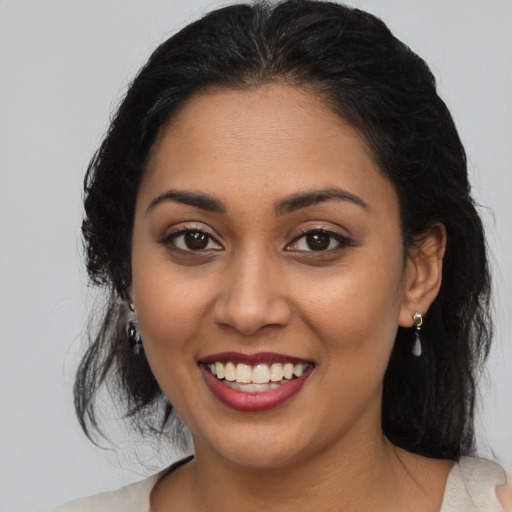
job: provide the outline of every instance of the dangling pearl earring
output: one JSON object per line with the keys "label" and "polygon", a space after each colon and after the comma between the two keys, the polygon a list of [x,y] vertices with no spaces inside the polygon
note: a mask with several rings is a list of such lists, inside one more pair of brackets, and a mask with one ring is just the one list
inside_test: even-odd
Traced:
{"label": "dangling pearl earring", "polygon": [[415,329],[415,333],[414,337],[415,339],[414,344],[412,350],[412,354],[416,357],[420,357],[422,354],[422,347],[419,332],[421,328],[423,321],[423,317],[419,312],[415,312],[413,318]]}

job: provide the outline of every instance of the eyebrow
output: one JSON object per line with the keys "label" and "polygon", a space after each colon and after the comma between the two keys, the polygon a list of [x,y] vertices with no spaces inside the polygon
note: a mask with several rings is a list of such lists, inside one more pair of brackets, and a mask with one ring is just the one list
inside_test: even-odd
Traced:
{"label": "eyebrow", "polygon": [[353,194],[339,188],[326,188],[328,189],[314,190],[298,193],[277,203],[275,209],[277,215],[282,215],[291,213],[300,209],[315,205],[330,200],[336,200],[347,201],[357,205],[367,210],[370,208],[364,200]]}
{"label": "eyebrow", "polygon": [[[369,209],[367,203],[357,196],[339,188],[327,188],[327,189],[304,191],[293,195],[278,202],[275,206],[275,211],[278,216],[292,213],[298,210],[330,200],[347,201],[357,205],[365,209]],[[225,214],[228,210],[226,206],[218,199],[210,195],[204,193],[189,191],[169,190],[154,198],[146,209],[146,214],[150,213],[157,205],[167,201],[171,201],[188,205],[211,212]]]}
{"label": "eyebrow", "polygon": [[146,210],[146,214],[150,213],[157,205],[167,201],[172,201],[196,207],[210,212],[221,213],[226,213],[228,208],[219,200],[207,194],[189,191],[169,190],[159,195],[152,200]]}

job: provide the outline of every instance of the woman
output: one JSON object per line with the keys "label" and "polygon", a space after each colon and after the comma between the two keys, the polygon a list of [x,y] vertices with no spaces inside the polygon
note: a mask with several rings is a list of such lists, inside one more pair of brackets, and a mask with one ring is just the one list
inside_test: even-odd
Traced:
{"label": "woman", "polygon": [[476,378],[490,346],[489,279],[482,225],[469,192],[465,154],[448,110],[436,93],[434,80],[426,64],[395,38],[381,21],[365,13],[328,2],[289,1],[274,5],[236,5],[213,12],[160,45],[134,81],[86,175],[84,234],[89,275],[94,283],[108,287],[112,295],[101,326],[79,369],[75,390],[77,413],[87,434],[97,428],[94,399],[103,385],[110,382],[116,400],[125,404],[127,414],[144,433],[178,430],[181,419],[192,433],[195,455],[161,474],[117,492],[80,500],[58,510],[160,511],[237,510],[333,510],[429,511],[472,510],[496,512],[507,505],[504,473],[498,465],[469,456],[474,454],[473,416]]}

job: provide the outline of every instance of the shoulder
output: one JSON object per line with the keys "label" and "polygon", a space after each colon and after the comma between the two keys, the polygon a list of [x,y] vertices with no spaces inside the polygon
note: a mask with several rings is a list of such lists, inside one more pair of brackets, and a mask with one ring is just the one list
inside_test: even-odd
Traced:
{"label": "shoulder", "polygon": [[116,491],[103,492],[89,497],[79,499],[65,504],[53,510],[52,512],[150,512],[150,497],[152,489],[161,478],[193,459],[193,456],[189,456],[172,464],[171,466],[159,473],[139,482],[124,487]]}
{"label": "shoulder", "polygon": [[457,512],[461,510],[476,512],[499,512],[502,508],[496,493],[498,488],[506,484],[506,478],[505,471],[497,464],[487,460],[474,457],[463,457],[452,467],[446,486],[442,512]]}
{"label": "shoulder", "polygon": [[140,482],[135,483],[124,487],[116,491],[103,492],[89,497],[79,499],[65,504],[52,511],[53,512],[149,512],[150,508],[150,494],[152,489],[160,477],[160,473]]}

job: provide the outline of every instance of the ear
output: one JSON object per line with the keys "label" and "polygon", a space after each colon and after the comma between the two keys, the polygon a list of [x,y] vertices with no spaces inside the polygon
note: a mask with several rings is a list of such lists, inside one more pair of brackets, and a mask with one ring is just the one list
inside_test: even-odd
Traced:
{"label": "ear", "polygon": [[398,321],[399,325],[403,327],[413,327],[413,317],[415,312],[419,312],[424,316],[437,295],[441,286],[443,258],[446,250],[446,230],[443,224],[435,223],[422,235],[415,240],[408,252],[404,283],[403,298]]}

